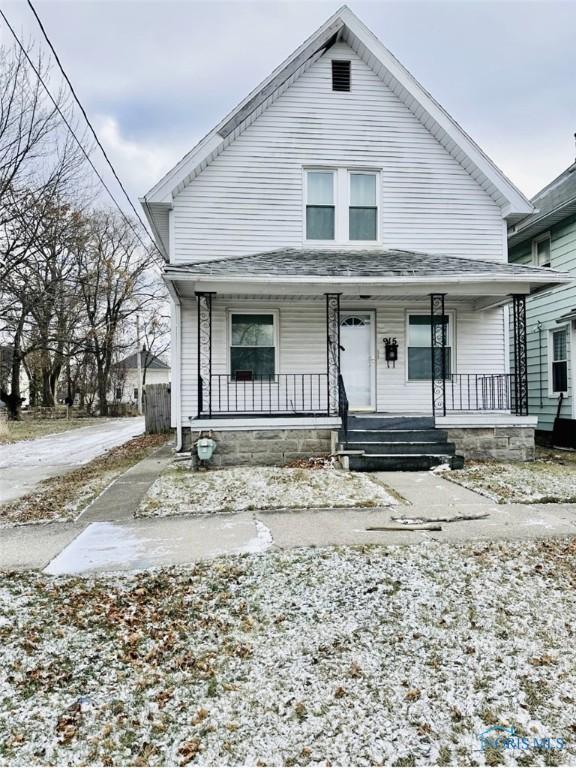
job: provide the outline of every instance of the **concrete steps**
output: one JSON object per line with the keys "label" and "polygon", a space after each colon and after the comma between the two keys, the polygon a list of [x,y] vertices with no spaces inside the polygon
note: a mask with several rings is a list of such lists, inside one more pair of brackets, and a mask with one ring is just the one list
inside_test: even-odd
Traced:
{"label": "concrete steps", "polygon": [[349,418],[347,435],[340,433],[340,447],[339,454],[345,458],[351,471],[415,471],[428,470],[445,463],[454,469],[463,467],[463,457],[455,455],[455,445],[447,441],[447,432],[434,427],[433,417],[405,417],[353,416]]}

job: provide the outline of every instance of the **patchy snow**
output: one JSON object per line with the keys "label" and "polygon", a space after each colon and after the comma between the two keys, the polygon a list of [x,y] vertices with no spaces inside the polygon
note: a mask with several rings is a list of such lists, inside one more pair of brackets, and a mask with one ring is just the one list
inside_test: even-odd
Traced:
{"label": "patchy snow", "polygon": [[471,463],[466,463],[464,469],[452,471],[443,475],[445,479],[455,482],[462,486],[480,493],[499,503],[576,503],[576,455],[565,452],[560,453],[551,451],[540,450],[536,461],[519,463],[490,461]]}
{"label": "patchy snow", "polygon": [[239,467],[201,472],[194,472],[181,467],[172,467],[151,486],[136,516],[189,515],[238,512],[245,510],[368,507],[383,507],[397,503],[382,485],[363,474],[334,469],[279,468],[275,467]]}
{"label": "patchy snow", "polygon": [[[573,764],[576,758],[575,711],[576,544],[573,540],[462,545],[431,542],[418,546],[305,549],[223,558],[185,568],[95,579],[55,578],[29,573],[4,575],[0,587],[0,763],[4,765],[167,765],[440,765],[540,765]],[[492,725],[514,727],[520,736],[564,738],[567,746],[562,752],[480,751],[480,734]]]}
{"label": "patchy snow", "polygon": [[42,480],[59,475],[84,464],[110,449],[125,442],[144,431],[144,418],[109,419],[100,424],[80,428],[32,440],[0,445],[0,503],[18,498],[32,492]]}

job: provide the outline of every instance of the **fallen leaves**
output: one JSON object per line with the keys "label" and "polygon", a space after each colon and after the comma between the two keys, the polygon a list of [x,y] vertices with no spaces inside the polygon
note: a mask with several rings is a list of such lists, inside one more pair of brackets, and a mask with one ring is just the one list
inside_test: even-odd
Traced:
{"label": "fallen leaves", "polygon": [[64,475],[48,479],[40,484],[40,490],[9,503],[0,505],[0,524],[13,524],[36,523],[49,520],[68,520],[74,517],[117,476],[164,444],[168,439],[166,435],[146,435],[132,439],[122,445],[111,449],[102,455]]}

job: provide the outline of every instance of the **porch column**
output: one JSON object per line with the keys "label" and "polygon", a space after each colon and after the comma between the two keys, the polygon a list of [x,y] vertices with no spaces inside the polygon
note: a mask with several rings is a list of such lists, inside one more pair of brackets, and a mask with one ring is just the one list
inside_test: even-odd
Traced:
{"label": "porch column", "polygon": [[447,330],[445,320],[445,294],[431,294],[430,312],[431,318],[431,370],[432,392],[432,403],[433,415],[446,415],[446,356]]}
{"label": "porch column", "polygon": [[198,411],[198,417],[206,414],[210,417],[212,412],[211,393],[212,355],[212,293],[196,293],[197,303],[197,363],[198,379],[197,383]]}
{"label": "porch column", "polygon": [[339,404],[340,349],[341,351],[340,338],[340,293],[326,293],[326,322],[327,344],[327,411],[328,415],[338,414]]}
{"label": "porch column", "polygon": [[518,415],[528,415],[528,379],[527,344],[526,300],[524,295],[513,295],[513,344],[514,366],[514,380],[513,391],[514,395],[513,410]]}

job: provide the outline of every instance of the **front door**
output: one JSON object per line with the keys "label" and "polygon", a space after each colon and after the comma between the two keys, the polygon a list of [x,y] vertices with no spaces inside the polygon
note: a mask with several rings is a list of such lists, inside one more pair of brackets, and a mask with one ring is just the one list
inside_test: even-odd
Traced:
{"label": "front door", "polygon": [[341,371],[350,407],[354,410],[375,410],[375,394],[374,313],[369,311],[341,311]]}

